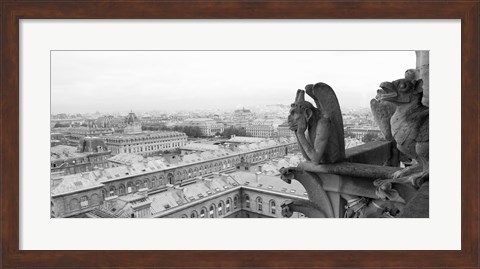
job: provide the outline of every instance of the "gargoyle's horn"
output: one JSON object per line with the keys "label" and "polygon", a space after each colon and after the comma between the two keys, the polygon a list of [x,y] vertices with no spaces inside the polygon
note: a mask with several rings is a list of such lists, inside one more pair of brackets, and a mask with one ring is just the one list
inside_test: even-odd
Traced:
{"label": "gargoyle's horn", "polygon": [[305,101],[305,91],[303,90],[299,90],[301,89],[297,90],[297,94],[296,96],[295,103],[297,103]]}

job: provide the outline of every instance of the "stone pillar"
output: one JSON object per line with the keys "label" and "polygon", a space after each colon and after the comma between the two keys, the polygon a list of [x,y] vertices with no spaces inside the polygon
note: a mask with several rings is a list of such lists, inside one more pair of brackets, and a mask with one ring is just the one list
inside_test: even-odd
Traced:
{"label": "stone pillar", "polygon": [[425,106],[429,107],[429,51],[415,51],[416,55],[416,68],[419,72],[418,71],[419,77],[416,79],[420,78],[423,79],[423,97],[422,102]]}

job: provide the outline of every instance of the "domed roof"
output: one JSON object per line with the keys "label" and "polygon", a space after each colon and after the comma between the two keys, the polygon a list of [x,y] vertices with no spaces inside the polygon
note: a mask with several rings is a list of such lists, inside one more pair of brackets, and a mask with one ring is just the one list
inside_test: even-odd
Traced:
{"label": "domed roof", "polygon": [[136,115],[134,114],[136,113],[130,112],[126,118],[125,121],[125,123],[130,125],[138,122],[139,121]]}

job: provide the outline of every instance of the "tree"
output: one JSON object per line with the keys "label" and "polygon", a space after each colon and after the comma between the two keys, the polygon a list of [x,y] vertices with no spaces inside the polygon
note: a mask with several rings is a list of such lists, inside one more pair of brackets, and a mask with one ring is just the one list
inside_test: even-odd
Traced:
{"label": "tree", "polygon": [[345,130],[344,135],[345,138],[354,138],[356,137],[354,133],[353,132],[349,130]]}
{"label": "tree", "polygon": [[232,126],[230,127],[224,130],[224,132],[220,135],[224,136],[222,137],[231,138],[232,135],[241,136],[246,136],[246,132],[245,128],[237,128]]}
{"label": "tree", "polygon": [[62,123],[58,122],[54,125],[54,128],[69,127],[70,125],[66,123]]}
{"label": "tree", "polygon": [[367,132],[363,137],[362,140],[365,144],[366,143],[377,140],[378,139],[378,135],[375,133],[371,132]]}

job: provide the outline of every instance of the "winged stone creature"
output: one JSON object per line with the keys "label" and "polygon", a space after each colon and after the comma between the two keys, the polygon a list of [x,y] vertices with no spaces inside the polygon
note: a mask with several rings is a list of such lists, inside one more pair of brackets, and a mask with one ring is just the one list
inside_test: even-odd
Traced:
{"label": "winged stone creature", "polygon": [[[288,118],[288,123],[291,130],[295,132],[299,148],[306,160],[315,164],[336,163],[345,159],[344,133],[342,116],[339,104],[336,96],[333,90],[328,84],[320,83],[306,85],[304,90],[298,90],[295,101],[291,106]],[[284,206],[284,211],[287,212],[299,209],[309,212],[317,217],[323,215],[327,217],[333,217],[333,209],[330,200],[319,179],[322,175],[303,171],[302,164],[297,167],[280,168],[281,179],[288,183],[293,179],[298,180],[306,189],[311,203],[305,203],[299,200],[296,200]],[[305,100],[305,92],[315,101],[316,107],[309,102]]]}
{"label": "winged stone creature", "polygon": [[[299,147],[305,159],[316,164],[325,163],[334,163],[345,159],[343,120],[339,104],[336,96],[332,88],[328,85],[324,83],[317,83],[314,85],[310,84],[305,87],[305,91],[301,90],[297,90],[297,95],[295,101],[291,106],[288,122],[290,129],[295,132]],[[315,101],[316,108],[310,103],[305,100],[305,92]]]}
{"label": "winged stone creature", "polygon": [[[401,201],[402,199],[392,187],[392,183],[405,184],[418,188],[423,182],[429,178],[429,111],[428,107],[424,106],[421,101],[423,96],[423,79],[416,80],[406,72],[406,78],[380,84],[381,89],[377,91],[376,99],[381,103],[387,103],[395,105],[395,111],[389,120],[392,138],[395,140],[398,150],[414,161],[412,165],[396,172],[388,179],[378,179],[374,183],[377,188],[377,195],[382,198]],[[379,104],[376,111],[372,106],[374,117],[381,129],[388,131],[388,114],[384,114],[380,113],[378,107],[383,106]]]}

